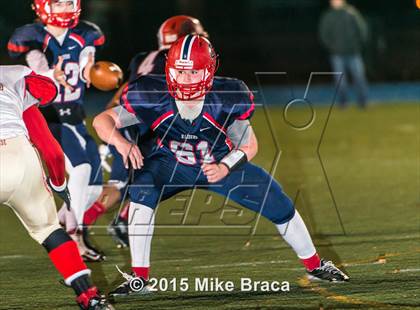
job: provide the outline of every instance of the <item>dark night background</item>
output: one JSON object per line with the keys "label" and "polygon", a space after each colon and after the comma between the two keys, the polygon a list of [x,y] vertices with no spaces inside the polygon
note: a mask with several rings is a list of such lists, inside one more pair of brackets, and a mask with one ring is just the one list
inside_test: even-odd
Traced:
{"label": "dark night background", "polygon": [[[328,55],[318,40],[318,22],[321,14],[328,6],[327,0],[187,0],[82,0],[83,13],[81,17],[98,24],[107,36],[107,43],[96,59],[110,60],[125,68],[134,54],[140,51],[147,51],[157,48],[156,32],[162,22],[171,15],[186,14],[199,18],[209,33],[212,41],[221,57],[221,64],[219,75],[235,76],[250,81],[255,80],[254,71],[286,71],[291,82],[296,83],[305,83],[311,71],[329,71]],[[367,21],[370,31],[370,40],[364,51],[364,56],[370,81],[412,81],[420,79],[420,9],[415,8],[415,0],[390,0],[384,1],[368,0],[348,1],[358,8]],[[35,16],[30,7],[31,0],[18,0],[8,1],[0,0],[3,5],[0,15],[0,29],[2,35],[0,39],[0,61],[3,65],[12,63],[7,54],[6,47],[8,39],[15,28],[26,23],[31,23]]]}

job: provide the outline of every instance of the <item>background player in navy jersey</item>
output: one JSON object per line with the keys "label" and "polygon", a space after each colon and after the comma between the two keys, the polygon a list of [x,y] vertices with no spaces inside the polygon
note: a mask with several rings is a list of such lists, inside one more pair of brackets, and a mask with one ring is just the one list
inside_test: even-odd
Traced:
{"label": "background player in navy jersey", "polygon": [[25,56],[27,64],[36,73],[50,77],[54,80],[59,88],[59,93],[51,107],[42,110],[51,130],[63,149],[66,156],[66,169],[69,175],[69,181],[68,186],[72,199],[71,205],[74,215],[63,207],[59,213],[60,222],[65,223],[66,229],[78,243],[80,251],[85,260],[94,261],[102,261],[103,255],[83,241],[79,229],[83,221],[83,215],[86,209],[96,201],[102,190],[102,174],[97,146],[92,138],[88,133],[84,123],[85,113],[83,106],[83,99],[86,87],[90,85],[90,70],[94,62],[96,48],[102,46],[105,40],[104,36],[98,27],[91,23],[79,20],[81,9],[80,0],[33,0],[33,8],[41,21],[32,24],[28,24],[16,29],[8,44],[9,54],[13,57]]}
{"label": "background player in navy jersey", "polygon": [[[186,189],[197,188],[209,190],[228,197],[242,206],[259,213],[272,222],[303,263],[310,277],[330,281],[346,281],[350,278],[330,262],[319,258],[305,224],[292,202],[282,190],[280,184],[262,169],[250,163],[257,152],[257,140],[249,121],[254,111],[253,96],[242,81],[214,76],[217,66],[217,57],[209,41],[197,35],[187,35],[174,43],[169,51],[166,66],[166,77],[157,75],[142,76],[130,83],[122,98],[122,106],[103,112],[94,119],[94,127],[103,140],[115,146],[127,166],[129,161],[136,170],[133,185],[129,190],[131,203],[129,213],[129,234],[133,276],[123,273],[126,281],[110,294],[114,296],[124,296],[134,293],[129,283],[135,276],[147,279],[150,265],[150,249],[154,226],[155,211],[160,199],[167,199]],[[139,149],[114,129],[130,125],[136,120],[148,126],[156,134],[159,148],[144,159]],[[256,187],[251,192],[249,186]]]}
{"label": "background player in navy jersey", "polygon": [[[118,91],[107,106],[108,109],[118,105],[123,91],[127,86],[128,82],[134,80],[141,75],[154,74],[165,74],[166,55],[171,45],[179,38],[188,34],[198,34],[207,37],[207,33],[198,19],[190,16],[182,15],[178,15],[169,18],[162,23],[157,33],[158,49],[154,51],[138,53],[131,61],[128,70],[128,80]],[[129,174],[127,169],[124,166],[122,158],[114,146],[110,146],[109,150],[113,157],[110,179],[99,198],[97,203],[90,207],[86,212],[84,218],[84,225],[91,225],[103,214],[117,203],[121,201],[126,193]],[[127,227],[129,203],[127,203],[118,214],[108,227],[108,231],[119,246],[128,247],[128,231]],[[123,129],[121,129],[121,133],[130,141],[134,142],[141,136],[139,145],[143,154],[148,154],[155,144],[153,136],[146,126],[133,125]]]}

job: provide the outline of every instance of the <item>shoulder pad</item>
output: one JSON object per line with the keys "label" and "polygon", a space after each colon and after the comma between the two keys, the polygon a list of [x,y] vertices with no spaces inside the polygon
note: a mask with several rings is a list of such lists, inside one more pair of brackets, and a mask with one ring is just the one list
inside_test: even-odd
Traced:
{"label": "shoulder pad", "polygon": [[42,24],[36,23],[28,24],[23,26],[16,29],[10,39],[7,46],[9,55],[14,58],[18,57],[25,54],[32,49],[38,48],[39,43],[38,40],[41,35],[42,28]]}
{"label": "shoulder pad", "polygon": [[213,90],[216,94],[221,99],[224,108],[230,115],[236,119],[243,120],[251,118],[255,108],[254,100],[254,96],[245,83],[242,81],[234,78],[216,77],[214,81]]}
{"label": "shoulder pad", "polygon": [[29,67],[22,65],[11,65],[9,66],[0,66],[0,78],[2,82],[10,85],[14,85],[17,82],[22,79],[26,76],[32,73],[32,71]]}
{"label": "shoulder pad", "polygon": [[92,46],[99,47],[105,44],[105,37],[103,33],[99,27],[95,24],[87,21],[82,20],[79,23],[72,31],[83,38],[86,46]]}
{"label": "shoulder pad", "polygon": [[150,108],[159,107],[163,98],[168,94],[167,89],[166,80],[164,75],[147,75],[143,76],[140,76],[136,79],[130,82],[125,89],[122,95],[120,104],[124,106],[129,112],[134,113],[137,107],[141,106],[146,108]]}

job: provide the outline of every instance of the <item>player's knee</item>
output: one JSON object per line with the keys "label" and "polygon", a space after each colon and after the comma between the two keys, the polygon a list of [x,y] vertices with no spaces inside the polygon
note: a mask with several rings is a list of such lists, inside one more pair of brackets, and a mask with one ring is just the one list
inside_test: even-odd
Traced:
{"label": "player's knee", "polygon": [[60,226],[57,222],[53,224],[47,225],[41,227],[33,228],[29,231],[30,236],[36,241],[40,244],[43,244],[49,237],[52,233],[62,228]]}
{"label": "player's knee", "polygon": [[149,207],[153,209],[155,208],[161,195],[161,191],[159,187],[155,185],[154,179],[152,174],[147,172],[141,174],[141,176],[136,179],[133,185],[131,185],[127,188],[129,193],[131,202],[140,204]]}
{"label": "player's knee", "polygon": [[131,187],[129,190],[130,197],[130,201],[134,203],[143,205],[153,209],[155,209],[159,200],[160,196],[160,192],[156,189],[155,188],[139,187]]}
{"label": "player's knee", "polygon": [[[277,225],[286,223],[290,221],[293,217],[295,213],[295,209],[292,207],[290,208],[285,209],[287,210],[277,210],[277,212],[274,212],[268,217],[270,221]],[[282,208],[283,207],[279,206],[278,209]]]}
{"label": "player's knee", "polygon": [[287,222],[293,217],[295,213],[295,209],[294,205],[292,201],[283,191],[279,183],[273,182],[272,186],[267,197],[265,211],[263,215],[271,221],[276,224],[282,224]]}

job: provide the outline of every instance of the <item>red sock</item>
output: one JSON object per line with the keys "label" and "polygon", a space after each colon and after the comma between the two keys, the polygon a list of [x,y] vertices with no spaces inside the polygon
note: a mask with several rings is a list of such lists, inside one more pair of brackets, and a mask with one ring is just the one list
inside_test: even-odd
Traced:
{"label": "red sock", "polygon": [[101,203],[97,201],[84,213],[84,217],[83,221],[84,225],[91,225],[106,211],[105,207]]}
{"label": "red sock", "polygon": [[132,271],[134,272],[137,277],[142,277],[143,279],[148,280],[149,278],[149,267],[132,267]]}
{"label": "red sock", "polygon": [[126,221],[128,221],[129,210],[130,204],[126,204],[122,210],[119,215],[119,217]]}
{"label": "red sock", "polygon": [[88,308],[89,303],[92,298],[98,296],[98,290],[96,287],[92,287],[90,288],[81,294],[77,297],[76,301],[81,304],[86,308]]}
{"label": "red sock", "polygon": [[314,255],[309,258],[305,259],[301,259],[301,261],[308,271],[311,271],[319,267],[320,267],[320,259],[317,253],[314,254]]}
{"label": "red sock", "polygon": [[78,247],[74,241],[67,241],[54,249],[48,253],[50,259],[58,271],[62,276],[65,280],[77,273],[87,269],[87,267],[83,261],[79,253]]}

